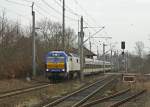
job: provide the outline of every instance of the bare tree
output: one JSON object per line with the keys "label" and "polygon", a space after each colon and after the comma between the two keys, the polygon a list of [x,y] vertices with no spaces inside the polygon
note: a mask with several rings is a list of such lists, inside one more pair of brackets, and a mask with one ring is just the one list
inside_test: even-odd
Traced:
{"label": "bare tree", "polygon": [[[3,77],[16,77],[25,76],[30,72],[32,72],[32,45],[31,26],[27,27],[28,28],[23,28],[19,22],[15,22],[7,19],[6,15],[5,17],[5,12],[3,12],[3,13],[0,17],[0,65],[1,63],[0,70],[0,79]],[[44,59],[45,55],[48,51],[55,50],[59,50],[63,49],[62,46],[62,28],[61,24],[57,22],[53,22],[48,19],[44,19],[37,23],[37,27],[40,27],[40,30],[37,31],[36,42],[36,54],[37,52],[36,60],[39,69],[42,71],[41,69],[44,69]],[[66,40],[65,40],[67,47],[66,47],[69,51],[69,48],[73,47],[73,45],[76,39],[76,36],[73,29],[67,27],[66,32]]]}
{"label": "bare tree", "polygon": [[[63,49],[62,44],[62,28],[61,24],[57,22],[53,22],[50,20],[46,18],[43,20],[39,21],[37,25],[41,28],[40,31],[40,35],[42,40],[45,41],[45,47],[46,45],[48,50],[49,48],[49,52],[51,50],[61,50]],[[64,31],[66,31],[65,34],[66,38],[65,36],[66,39],[65,40],[66,48],[68,49],[73,46],[73,45],[75,41],[77,36],[75,34],[73,29],[69,28],[68,28]]]}
{"label": "bare tree", "polygon": [[137,55],[141,58],[143,57],[144,49],[144,43],[141,41],[137,41],[135,44],[135,50]]}
{"label": "bare tree", "polygon": [[135,49],[137,56],[134,61],[136,62],[136,64],[138,72],[143,72],[144,66],[143,54],[144,52],[144,43],[141,41],[137,41],[135,44]]}

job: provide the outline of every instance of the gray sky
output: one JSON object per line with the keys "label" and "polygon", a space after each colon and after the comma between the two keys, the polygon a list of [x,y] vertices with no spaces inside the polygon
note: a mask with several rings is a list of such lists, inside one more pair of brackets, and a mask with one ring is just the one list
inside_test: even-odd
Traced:
{"label": "gray sky", "polygon": [[[66,5],[72,10],[76,13],[83,15],[83,16],[88,24],[93,27],[98,26],[105,26],[106,28],[95,36],[111,36],[113,40],[107,40],[107,42],[117,42],[116,47],[120,48],[120,42],[122,41],[126,41],[126,47],[130,52],[134,51],[135,42],[138,41],[143,41],[146,47],[150,47],[150,40],[149,42],[150,34],[150,1],[148,0],[66,0]],[[62,20],[62,15],[61,17],[62,10],[60,6],[54,1],[56,1],[61,4],[60,0],[44,0],[49,3],[50,7],[51,6],[61,13],[59,13],[49,7],[42,2],[41,1],[43,0],[8,0],[9,1],[13,1],[22,4],[26,5],[31,6],[31,2],[24,2],[27,1],[35,1],[36,20],[38,20],[45,17],[49,17],[52,20],[61,22]],[[1,0],[0,6],[0,10],[1,12],[4,7],[8,17],[13,20],[19,19],[18,20],[24,25],[31,23],[31,8],[26,6],[19,5],[9,2],[7,2],[7,0]],[[80,18],[74,15],[73,15],[66,11],[66,26],[70,26],[71,28],[75,29],[75,32],[78,32],[78,22],[71,19],[75,19],[77,20]],[[92,39],[92,43],[93,51],[96,51],[98,45],[98,47],[100,51],[103,47],[99,45],[99,41],[106,41],[103,39]],[[87,38],[90,30],[91,34],[95,32],[95,30],[99,30],[97,29],[85,29],[86,34],[85,38]],[[89,47],[87,41],[87,47]]]}

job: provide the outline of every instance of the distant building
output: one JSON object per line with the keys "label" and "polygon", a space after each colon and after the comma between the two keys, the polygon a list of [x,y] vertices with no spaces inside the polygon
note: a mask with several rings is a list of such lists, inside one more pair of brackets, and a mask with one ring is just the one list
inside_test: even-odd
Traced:
{"label": "distant building", "polygon": [[[83,53],[86,58],[91,58],[92,60],[94,56],[98,56],[97,55],[93,53],[93,52],[89,50],[85,47],[83,49]],[[73,48],[70,49],[66,52],[73,53],[79,55],[79,49]]]}

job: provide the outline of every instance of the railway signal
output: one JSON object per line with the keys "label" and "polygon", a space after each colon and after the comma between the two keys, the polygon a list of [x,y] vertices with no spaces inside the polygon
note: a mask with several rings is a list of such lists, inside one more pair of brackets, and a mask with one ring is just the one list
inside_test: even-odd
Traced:
{"label": "railway signal", "polygon": [[127,71],[127,58],[126,60],[127,56],[124,51],[125,47],[125,41],[122,41],[121,44],[122,54],[121,52],[123,59],[122,60],[123,64],[123,68],[126,73]]}
{"label": "railway signal", "polygon": [[124,51],[125,47],[125,41],[122,41],[121,44],[121,49],[123,49]]}

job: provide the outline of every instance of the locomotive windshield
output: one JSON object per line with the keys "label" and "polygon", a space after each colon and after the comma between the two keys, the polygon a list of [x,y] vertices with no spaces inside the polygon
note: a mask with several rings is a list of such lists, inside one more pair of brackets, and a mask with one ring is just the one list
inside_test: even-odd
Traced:
{"label": "locomotive windshield", "polygon": [[50,55],[48,55],[47,60],[47,62],[53,62],[57,63],[60,62],[64,62],[65,61],[65,57],[59,54],[55,53],[54,53]]}

